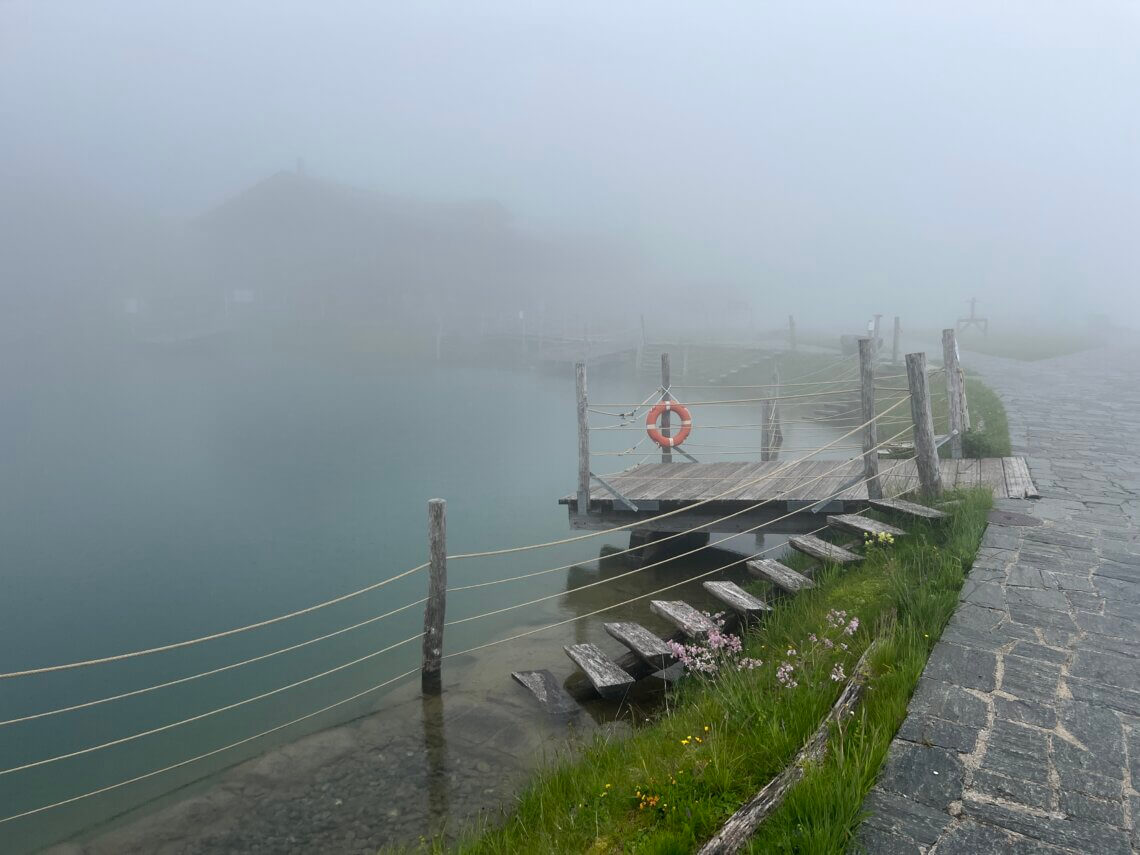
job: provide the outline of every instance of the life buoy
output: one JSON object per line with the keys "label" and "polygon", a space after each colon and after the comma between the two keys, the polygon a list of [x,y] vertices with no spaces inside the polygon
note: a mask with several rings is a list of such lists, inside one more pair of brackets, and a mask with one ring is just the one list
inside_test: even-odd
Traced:
{"label": "life buoy", "polygon": [[[661,400],[647,413],[646,426],[648,435],[657,444],[666,448],[680,446],[691,432],[692,426],[691,414],[688,408],[675,400]],[[681,419],[681,426],[676,435],[667,437],[663,435],[657,424],[658,419],[666,412],[675,412]]]}

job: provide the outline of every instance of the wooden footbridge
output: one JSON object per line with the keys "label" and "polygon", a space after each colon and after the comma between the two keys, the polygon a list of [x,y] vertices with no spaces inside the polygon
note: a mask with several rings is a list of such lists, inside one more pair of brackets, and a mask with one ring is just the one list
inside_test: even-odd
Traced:
{"label": "wooden footbridge", "polygon": [[[869,497],[862,458],[853,460],[807,460],[792,462],[650,463],[634,466],[591,487],[588,513],[580,513],[577,496],[565,496],[558,501],[567,506],[572,529],[604,529],[644,521],[656,531],[678,532],[696,529],[726,532],[751,531],[763,523],[770,532],[795,533],[818,527],[821,513],[852,513],[867,507]],[[942,459],[938,463],[943,484],[947,489],[989,487],[996,498],[1028,498],[1038,496],[1023,458],[1018,457],[974,459]],[[899,460],[878,478],[884,495],[898,495],[919,491],[921,484],[915,459]]]}

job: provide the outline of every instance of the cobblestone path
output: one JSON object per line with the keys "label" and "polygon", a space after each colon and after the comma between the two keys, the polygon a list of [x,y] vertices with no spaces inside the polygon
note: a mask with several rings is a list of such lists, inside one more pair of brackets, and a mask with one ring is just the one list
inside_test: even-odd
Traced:
{"label": "cobblestone path", "polygon": [[965,366],[979,370],[1007,405],[1015,454],[1024,454],[1043,499],[1030,501],[1002,500],[996,508],[1034,517],[1037,525],[991,522],[953,618],[931,656],[866,808],[871,812],[860,831],[861,843],[873,855],[1070,852],[1110,855],[1140,851],[1140,463],[1140,349],[1105,349],[1034,364],[968,356]]}

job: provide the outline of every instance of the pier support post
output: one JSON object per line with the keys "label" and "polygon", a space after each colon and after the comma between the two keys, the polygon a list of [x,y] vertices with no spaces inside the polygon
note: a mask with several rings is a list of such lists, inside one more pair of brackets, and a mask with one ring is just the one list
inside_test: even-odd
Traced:
{"label": "pier support post", "polygon": [[898,365],[900,342],[900,331],[901,333],[900,316],[895,315],[894,318],[893,333],[892,354],[891,365]]}
{"label": "pier support post", "polygon": [[942,483],[933,426],[925,353],[910,353],[905,356],[914,432],[915,459],[922,493],[928,498],[939,498],[942,492]]}
{"label": "pier support post", "polygon": [[428,595],[424,615],[424,630],[422,642],[422,663],[421,676],[422,692],[426,695],[439,695],[442,689],[441,670],[446,593],[446,500],[436,498],[428,501],[429,531],[429,550],[430,562]]}
{"label": "pier support post", "polygon": [[794,353],[796,350],[796,330],[794,316],[789,314],[788,318],[789,330],[789,337],[790,351]]}
{"label": "pier support post", "polygon": [[949,420],[951,458],[959,460],[962,456],[962,433],[964,429],[962,409],[962,376],[960,371],[956,338],[954,329],[944,329],[942,332],[943,362],[946,378]]}
{"label": "pier support post", "polygon": [[874,352],[877,354],[880,348],[880,334],[882,314],[877,313],[873,315],[873,323],[872,338],[874,346]]}
{"label": "pier support post", "polygon": [[590,450],[587,399],[587,382],[586,365],[583,361],[575,364],[577,407],[578,448],[577,512],[583,515],[589,512],[590,498]]}
{"label": "pier support post", "polygon": [[863,459],[868,497],[877,500],[883,498],[881,484],[879,478],[879,464],[877,447],[877,429],[874,387],[874,372],[875,346],[873,340],[861,338],[858,342],[861,390],[861,411],[862,421],[866,423],[863,432]]}
{"label": "pier support post", "polygon": [[[670,355],[664,351],[661,355],[661,386],[665,391],[664,400],[672,400],[672,396],[669,390],[671,382]],[[671,415],[669,410],[665,410],[661,417],[660,428],[662,436],[667,438],[671,436]],[[670,448],[662,446],[661,463],[672,463],[672,453]]]}

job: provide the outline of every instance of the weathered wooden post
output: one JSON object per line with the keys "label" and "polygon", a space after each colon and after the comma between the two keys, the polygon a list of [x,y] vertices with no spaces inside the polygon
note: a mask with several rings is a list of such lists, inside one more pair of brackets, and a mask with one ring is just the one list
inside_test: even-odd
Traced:
{"label": "weathered wooden post", "polygon": [[773,458],[772,448],[774,443],[771,428],[773,421],[771,414],[772,407],[772,403],[771,399],[766,397],[761,402],[761,462],[771,461]]}
{"label": "weathered wooden post", "polygon": [[428,595],[424,615],[424,628],[422,644],[422,690],[424,694],[440,694],[442,688],[441,667],[446,599],[446,500],[436,498],[428,501],[429,531],[429,557],[430,561]]}
{"label": "weathered wooden post", "polygon": [[873,323],[872,338],[875,352],[877,353],[879,349],[881,321],[882,315],[877,313],[873,315]]}
{"label": "weathered wooden post", "polygon": [[791,353],[796,351],[796,330],[794,316],[789,314],[788,318],[789,328],[789,340]]}
{"label": "weathered wooden post", "polygon": [[893,333],[892,356],[891,365],[897,365],[899,355],[901,326],[900,325],[900,317],[896,315],[894,319]]}
{"label": "weathered wooden post", "polygon": [[[661,386],[664,391],[664,400],[671,400],[672,396],[669,390],[671,382],[670,359],[670,354],[664,351],[661,355]],[[662,436],[667,438],[671,436],[671,414],[667,408],[661,416],[660,428]],[[672,459],[671,448],[662,446],[661,463],[671,463]]]}
{"label": "weathered wooden post", "polygon": [[858,342],[861,390],[861,409],[862,421],[866,423],[863,432],[863,454],[864,472],[869,499],[882,499],[882,490],[879,478],[879,466],[877,446],[877,429],[874,387],[874,371],[875,349],[873,340],[861,338]]}
{"label": "weathered wooden post", "polygon": [[590,451],[588,418],[586,365],[583,361],[575,364],[576,382],[578,441],[577,513],[585,515],[589,511],[590,489]]}
{"label": "weathered wooden post", "polygon": [[930,397],[927,379],[925,353],[913,353],[905,355],[914,432],[915,458],[922,493],[929,498],[938,498],[942,492],[942,483],[933,426]]}
{"label": "weathered wooden post", "polygon": [[942,334],[943,358],[948,404],[951,457],[956,460],[962,458],[962,433],[964,429],[962,413],[962,377],[960,372],[955,332],[954,329],[943,329]]}

